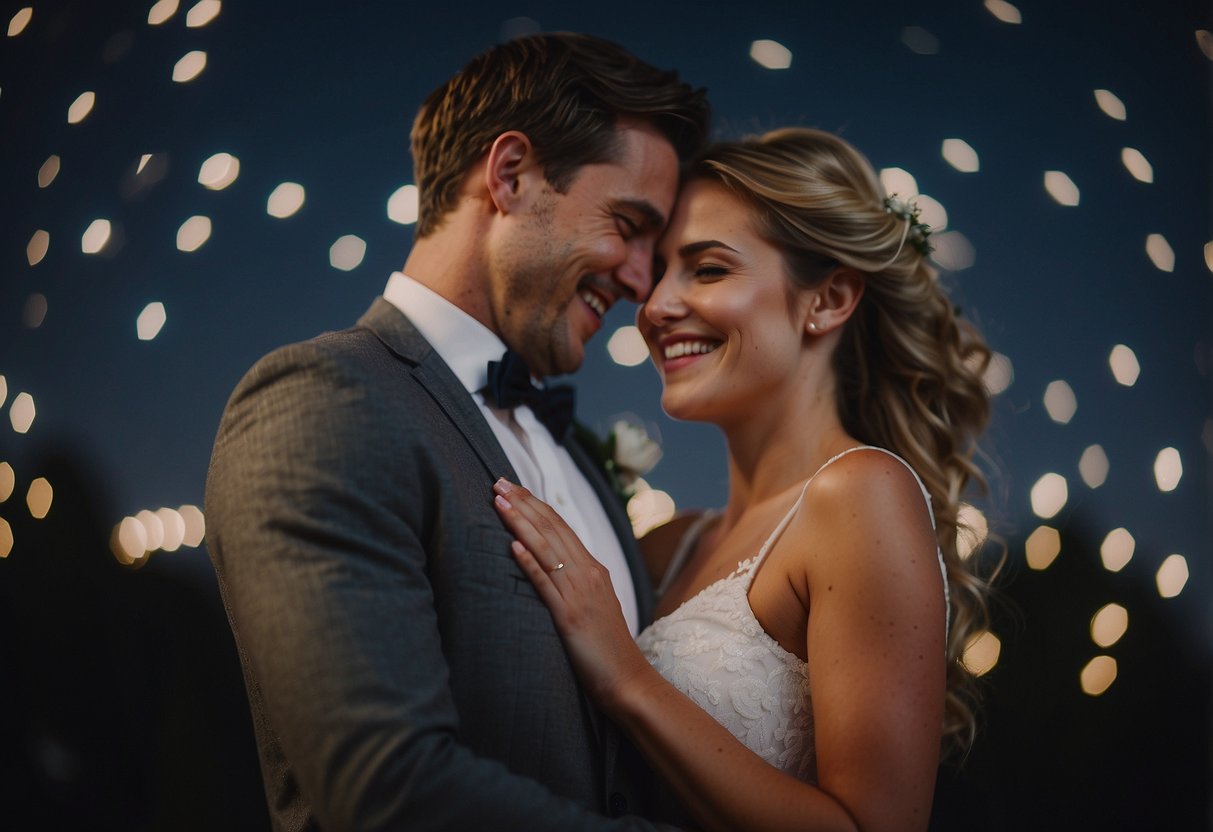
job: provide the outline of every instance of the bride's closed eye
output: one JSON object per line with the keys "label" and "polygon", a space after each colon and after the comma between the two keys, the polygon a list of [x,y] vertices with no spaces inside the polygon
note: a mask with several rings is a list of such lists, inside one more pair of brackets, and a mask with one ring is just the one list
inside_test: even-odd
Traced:
{"label": "bride's closed eye", "polygon": [[696,278],[705,279],[713,279],[725,276],[729,271],[726,267],[714,264],[702,263],[695,267],[693,274]]}

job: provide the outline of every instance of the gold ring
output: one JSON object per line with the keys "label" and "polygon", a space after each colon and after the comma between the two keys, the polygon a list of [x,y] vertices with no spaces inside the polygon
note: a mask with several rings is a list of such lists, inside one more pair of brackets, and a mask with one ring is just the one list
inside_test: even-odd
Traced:
{"label": "gold ring", "polygon": [[550,573],[563,569],[566,565],[562,562],[558,562],[553,568],[549,570],[549,574]]}

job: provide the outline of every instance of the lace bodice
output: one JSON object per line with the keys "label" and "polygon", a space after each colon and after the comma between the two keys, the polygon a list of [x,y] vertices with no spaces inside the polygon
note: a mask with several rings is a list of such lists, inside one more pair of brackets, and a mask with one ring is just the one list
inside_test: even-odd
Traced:
{"label": "lace bodice", "polygon": [[[807,782],[816,782],[816,764],[808,665],[765,633],[749,605],[748,592],[759,567],[797,511],[813,478],[811,476],[790,508],[755,556],[742,560],[735,571],[705,588],[670,614],[654,622],[638,636],[637,642],[649,662],[673,685],[711,715],[744,744],[770,764]],[[688,530],[658,591],[664,590],[685,561],[706,524],[715,516],[708,512]],[[850,449],[828,460],[819,471],[848,453],[866,448],[887,453],[908,466],[903,459],[883,449],[865,446]],[[930,496],[915,472],[915,477],[930,507]],[[947,601],[946,570],[944,588]],[[943,571],[942,556],[937,553]]]}

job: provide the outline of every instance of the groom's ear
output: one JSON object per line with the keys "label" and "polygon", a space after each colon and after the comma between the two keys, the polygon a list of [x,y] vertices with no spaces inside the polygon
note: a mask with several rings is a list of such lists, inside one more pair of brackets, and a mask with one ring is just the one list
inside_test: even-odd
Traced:
{"label": "groom's ear", "polygon": [[498,136],[487,151],[483,175],[487,195],[499,213],[508,214],[517,211],[528,196],[527,187],[535,174],[540,171],[532,144],[526,135],[518,131],[508,131]]}

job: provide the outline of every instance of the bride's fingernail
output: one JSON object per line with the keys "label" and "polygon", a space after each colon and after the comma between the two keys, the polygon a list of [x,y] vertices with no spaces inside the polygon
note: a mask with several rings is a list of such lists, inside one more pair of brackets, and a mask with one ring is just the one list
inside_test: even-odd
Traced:
{"label": "bride's fingernail", "polygon": [[511,489],[511,485],[509,481],[503,477],[498,479],[494,485],[494,489],[497,493],[502,494],[508,493]]}
{"label": "bride's fingernail", "polygon": [[503,509],[508,509],[512,508],[511,504],[501,495],[497,495],[495,498],[495,502],[497,506]]}

